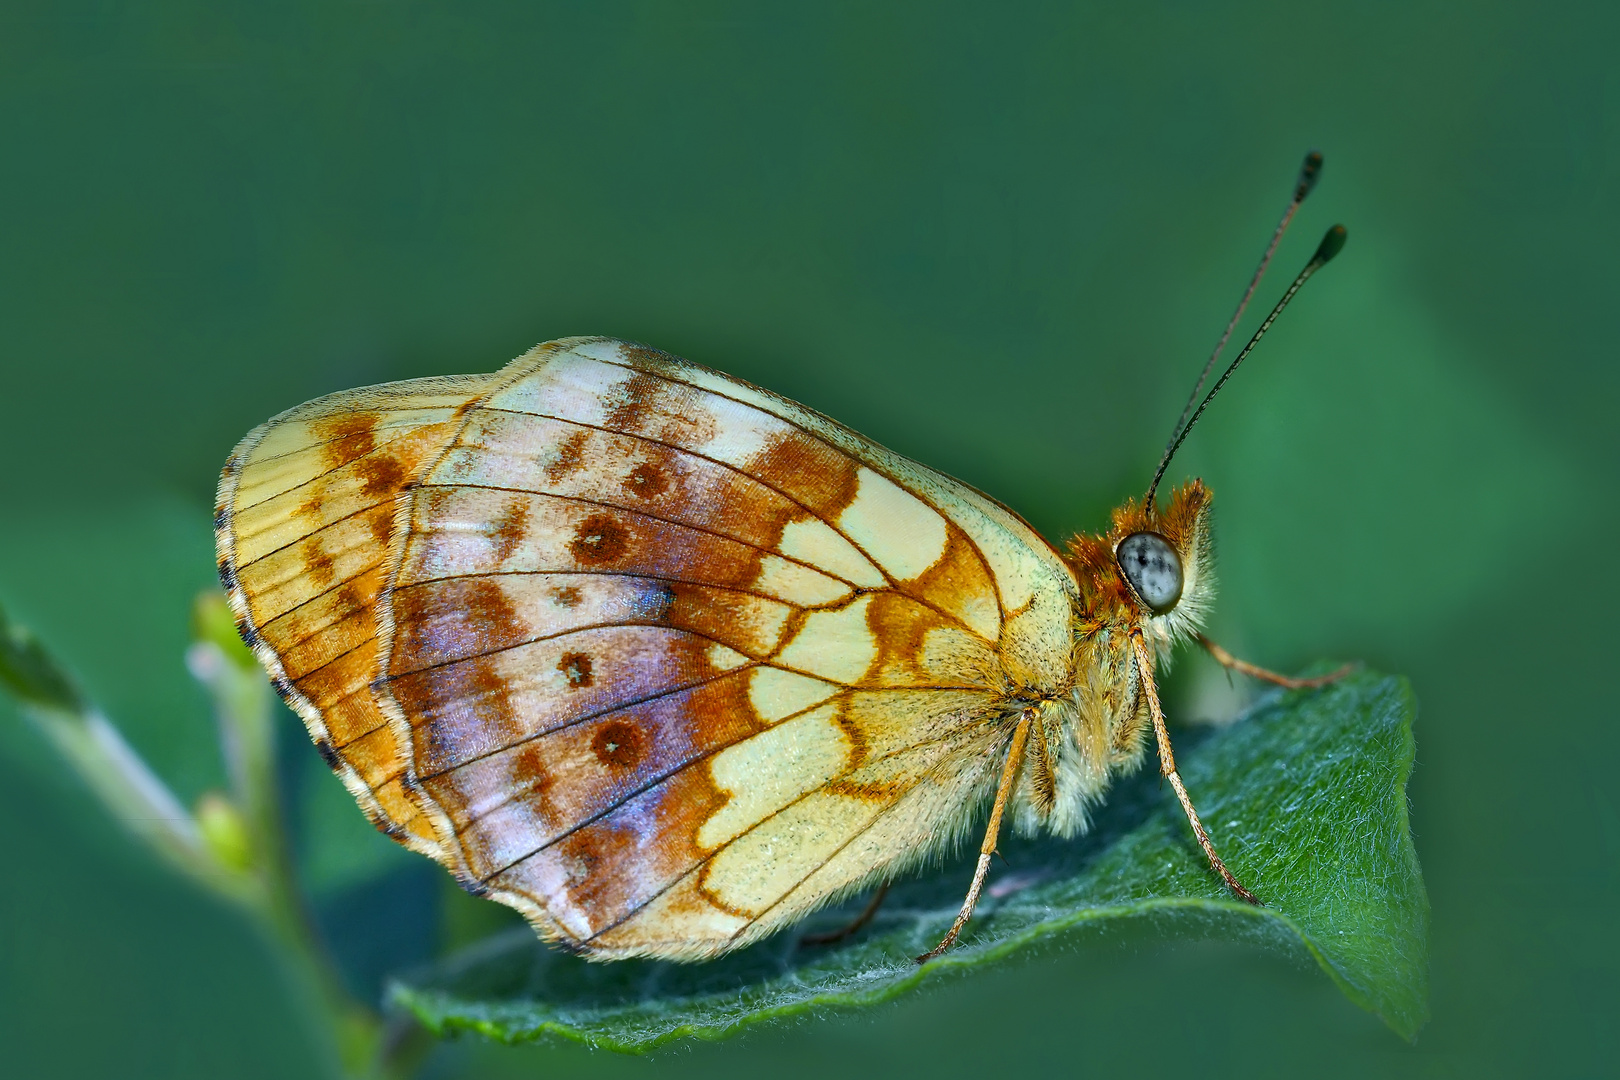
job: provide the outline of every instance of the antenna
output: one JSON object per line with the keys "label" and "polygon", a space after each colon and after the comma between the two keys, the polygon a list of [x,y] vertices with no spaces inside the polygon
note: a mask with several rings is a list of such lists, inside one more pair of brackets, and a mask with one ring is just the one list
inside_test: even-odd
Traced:
{"label": "antenna", "polygon": [[1175,444],[1204,384],[1246,309],[1297,209],[1313,189],[1319,178],[1323,164],[1322,153],[1312,149],[1305,157],[1297,178],[1292,199],[1281,218],[1267,247],[1241,299],[1201,373],[1171,433],[1166,445],[1167,456]]}
{"label": "antenna", "polygon": [[1268,331],[1273,323],[1311,276],[1341,251],[1348,237],[1344,225],[1335,225],[1327,231],[1312,258],[1300,272],[1250,340],[1217,381],[1167,449],[1147,492],[1144,505],[1153,507],[1157,488],[1174,454],[1204,411],[1238,367]]}

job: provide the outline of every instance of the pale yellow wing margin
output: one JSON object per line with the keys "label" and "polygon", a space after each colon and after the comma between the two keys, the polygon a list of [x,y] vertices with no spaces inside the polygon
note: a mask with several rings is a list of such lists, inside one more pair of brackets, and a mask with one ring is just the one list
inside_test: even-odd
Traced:
{"label": "pale yellow wing margin", "polygon": [[242,635],[268,671],[278,692],[303,720],[314,743],[378,828],[408,847],[438,859],[443,854],[430,826],[403,786],[405,758],[369,690],[378,656],[374,602],[385,580],[396,496],[409,479],[456,433],[462,412],[493,384],[494,375],[423,379],[364,388],[326,396],[283,413],[248,433],[226,463],[218,489],[215,523],[218,568]]}
{"label": "pale yellow wing margin", "polygon": [[[543,933],[594,955],[710,956],[759,935],[883,871],[893,872],[951,839],[992,780],[1003,722],[995,703],[1033,683],[999,663],[1008,628],[1056,666],[1067,662],[1066,602],[1065,571],[1019,553],[1039,537],[988,501],[871,446],[863,459],[776,412],[651,371],[700,370],[614,342],[584,341],[518,359],[415,485],[402,509],[396,567],[379,605],[386,645],[378,696],[413,751],[413,780],[465,882],[525,912]],[[764,837],[775,873],[764,876],[750,845]],[[920,497],[905,467],[933,485],[934,500]],[[805,813],[826,830],[811,836]]]}

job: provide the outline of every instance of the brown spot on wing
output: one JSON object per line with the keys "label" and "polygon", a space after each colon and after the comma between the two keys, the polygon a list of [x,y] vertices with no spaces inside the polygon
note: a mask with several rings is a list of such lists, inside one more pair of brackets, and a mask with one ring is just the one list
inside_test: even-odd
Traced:
{"label": "brown spot on wing", "polygon": [[[673,795],[653,817],[625,806],[635,803],[646,810],[646,801],[637,793],[677,788],[688,792],[707,783],[707,772],[693,763],[762,729],[748,701],[748,672],[736,671],[677,691],[630,704],[552,729],[422,781],[454,823],[470,868],[483,878],[527,861],[546,866],[571,850],[559,842],[577,830],[587,832],[595,818],[635,818],[644,848],[692,854],[702,818],[693,818]],[[537,801],[524,779],[535,761],[543,761],[548,784],[543,801]],[[661,865],[668,860],[654,853],[648,856]],[[637,867],[624,866],[624,873],[638,875]]]}
{"label": "brown spot on wing", "polygon": [[645,752],[642,731],[632,724],[620,721],[614,721],[600,727],[592,741],[592,749],[601,763],[617,768],[633,768],[641,759]]}
{"label": "brown spot on wing", "polygon": [[584,940],[628,916],[701,862],[705,854],[692,839],[703,822],[722,806],[728,796],[717,790],[701,768],[687,768],[617,806],[610,812],[490,877],[491,886],[526,894],[543,904],[577,940]]}
{"label": "brown spot on wing", "polygon": [[574,539],[569,543],[569,550],[580,564],[595,566],[612,564],[623,558],[628,549],[628,533],[612,515],[598,514],[585,519],[577,528]]}
{"label": "brown spot on wing", "polygon": [[691,386],[639,370],[632,370],[628,378],[616,387],[608,401],[602,426],[612,431],[641,436],[679,447],[696,447],[709,442],[718,434],[715,418],[704,406],[704,399],[712,396]]}
{"label": "brown spot on wing", "polygon": [[563,675],[569,690],[592,686],[592,660],[588,654],[577,652],[564,653],[556,667]]}
{"label": "brown spot on wing", "polygon": [[766,551],[714,534],[633,511],[606,508],[578,500],[540,494],[517,496],[529,502],[525,539],[503,560],[479,523],[490,521],[507,509],[511,494],[487,489],[430,487],[418,489],[412,504],[411,531],[399,571],[400,588],[422,581],[495,573],[615,573],[748,590],[760,579]]}
{"label": "brown spot on wing", "polygon": [[670,488],[670,480],[659,466],[648,462],[636,466],[625,478],[622,483],[625,490],[642,499],[650,499],[662,494]]}
{"label": "brown spot on wing", "polygon": [[630,367],[638,369],[666,370],[684,368],[688,362],[668,352],[644,344],[633,342],[619,342],[618,345],[621,356]]}
{"label": "brown spot on wing", "polygon": [[391,500],[381,504],[367,516],[367,522],[372,536],[379,547],[386,549],[392,534],[393,522],[393,508]]}
{"label": "brown spot on wing", "polygon": [[399,490],[408,478],[407,467],[399,458],[386,454],[370,453],[356,462],[356,470],[363,479],[362,492],[369,496],[390,496]]}
{"label": "brown spot on wing", "polygon": [[323,456],[330,469],[337,469],[370,453],[376,445],[374,433],[379,418],[377,414],[369,412],[343,413],[317,420],[310,425],[316,437],[324,443],[321,448]]}
{"label": "brown spot on wing", "polygon": [[[491,410],[473,414],[458,443],[423,481],[430,486],[478,486],[581,499],[602,506],[623,508],[698,527],[765,549],[775,548],[787,523],[806,514],[802,506],[735,466],[638,435],[602,430],[551,417]],[[563,474],[545,464],[561,447],[580,461]]]}
{"label": "brown spot on wing", "polygon": [[494,546],[494,556],[499,562],[509,558],[526,535],[529,512],[529,505],[526,499],[515,498],[510,501],[506,510],[496,523],[491,535]]}
{"label": "brown spot on wing", "polygon": [[555,483],[584,464],[585,449],[590,437],[589,431],[580,430],[573,433],[559,443],[552,459],[543,467],[547,479]]}
{"label": "brown spot on wing", "polygon": [[639,431],[656,408],[660,400],[670,393],[672,386],[668,381],[642,371],[635,371],[619,389],[614,402],[604,418],[604,426],[614,431]]}
{"label": "brown spot on wing", "polygon": [[320,537],[317,536],[303,543],[303,557],[305,574],[316,589],[323,590],[332,585],[336,578],[333,559],[324,548]]}
{"label": "brown spot on wing", "polygon": [[[300,714],[322,753],[355,789],[369,817],[388,834],[430,854],[439,854],[432,827],[403,786],[405,759],[368,688],[378,669],[376,603],[391,539],[395,497],[424,462],[441,451],[459,422],[449,409],[455,402],[441,384],[417,394],[401,387],[370,388],[308,405],[251,437],[226,465],[218,523],[224,580],[246,609],[248,632],[274,650],[279,662],[270,665],[278,692]],[[383,400],[390,408],[368,407]]]}
{"label": "brown spot on wing", "polygon": [[824,520],[832,523],[854,501],[858,487],[858,464],[851,458],[815,437],[799,432],[793,432],[773,439],[764,451],[750,461],[748,472],[791,496]]}

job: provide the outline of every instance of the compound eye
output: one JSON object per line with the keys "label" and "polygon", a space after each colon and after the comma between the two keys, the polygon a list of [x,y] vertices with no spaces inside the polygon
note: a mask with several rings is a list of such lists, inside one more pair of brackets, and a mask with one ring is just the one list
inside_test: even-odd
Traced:
{"label": "compound eye", "polygon": [[1126,537],[1116,548],[1116,559],[1122,571],[1140,599],[1157,614],[1165,614],[1176,606],[1182,593],[1183,579],[1181,562],[1175,550],[1165,538],[1154,532],[1139,532]]}

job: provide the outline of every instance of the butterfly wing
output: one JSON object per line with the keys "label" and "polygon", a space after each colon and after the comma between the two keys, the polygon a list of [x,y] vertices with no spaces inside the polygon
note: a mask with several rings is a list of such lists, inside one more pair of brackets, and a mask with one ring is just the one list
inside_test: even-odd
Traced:
{"label": "butterfly wing", "polygon": [[460,410],[479,397],[493,376],[424,379],[326,396],[283,413],[250,432],[229,458],[219,485],[215,523],[220,574],[244,637],[268,670],[278,691],[305,723],[313,740],[377,826],[407,846],[436,858],[442,855],[431,824],[404,789],[405,755],[368,689],[379,660],[374,603],[385,582],[395,500],[402,486],[460,430]]}
{"label": "butterfly wing", "polygon": [[445,858],[469,886],[523,911],[544,935],[594,956],[708,957],[768,933],[831,898],[927,856],[960,834],[994,780],[1007,727],[995,707],[1009,695],[1063,683],[1070,663],[1071,574],[1056,553],[1017,516],[961,484],[905,460],[794,403],[672,357],[618,341],[579,339],[545,345],[507,366],[401,497],[390,582],[377,599],[382,643],[375,694],[411,760],[407,788],[432,821]]}

